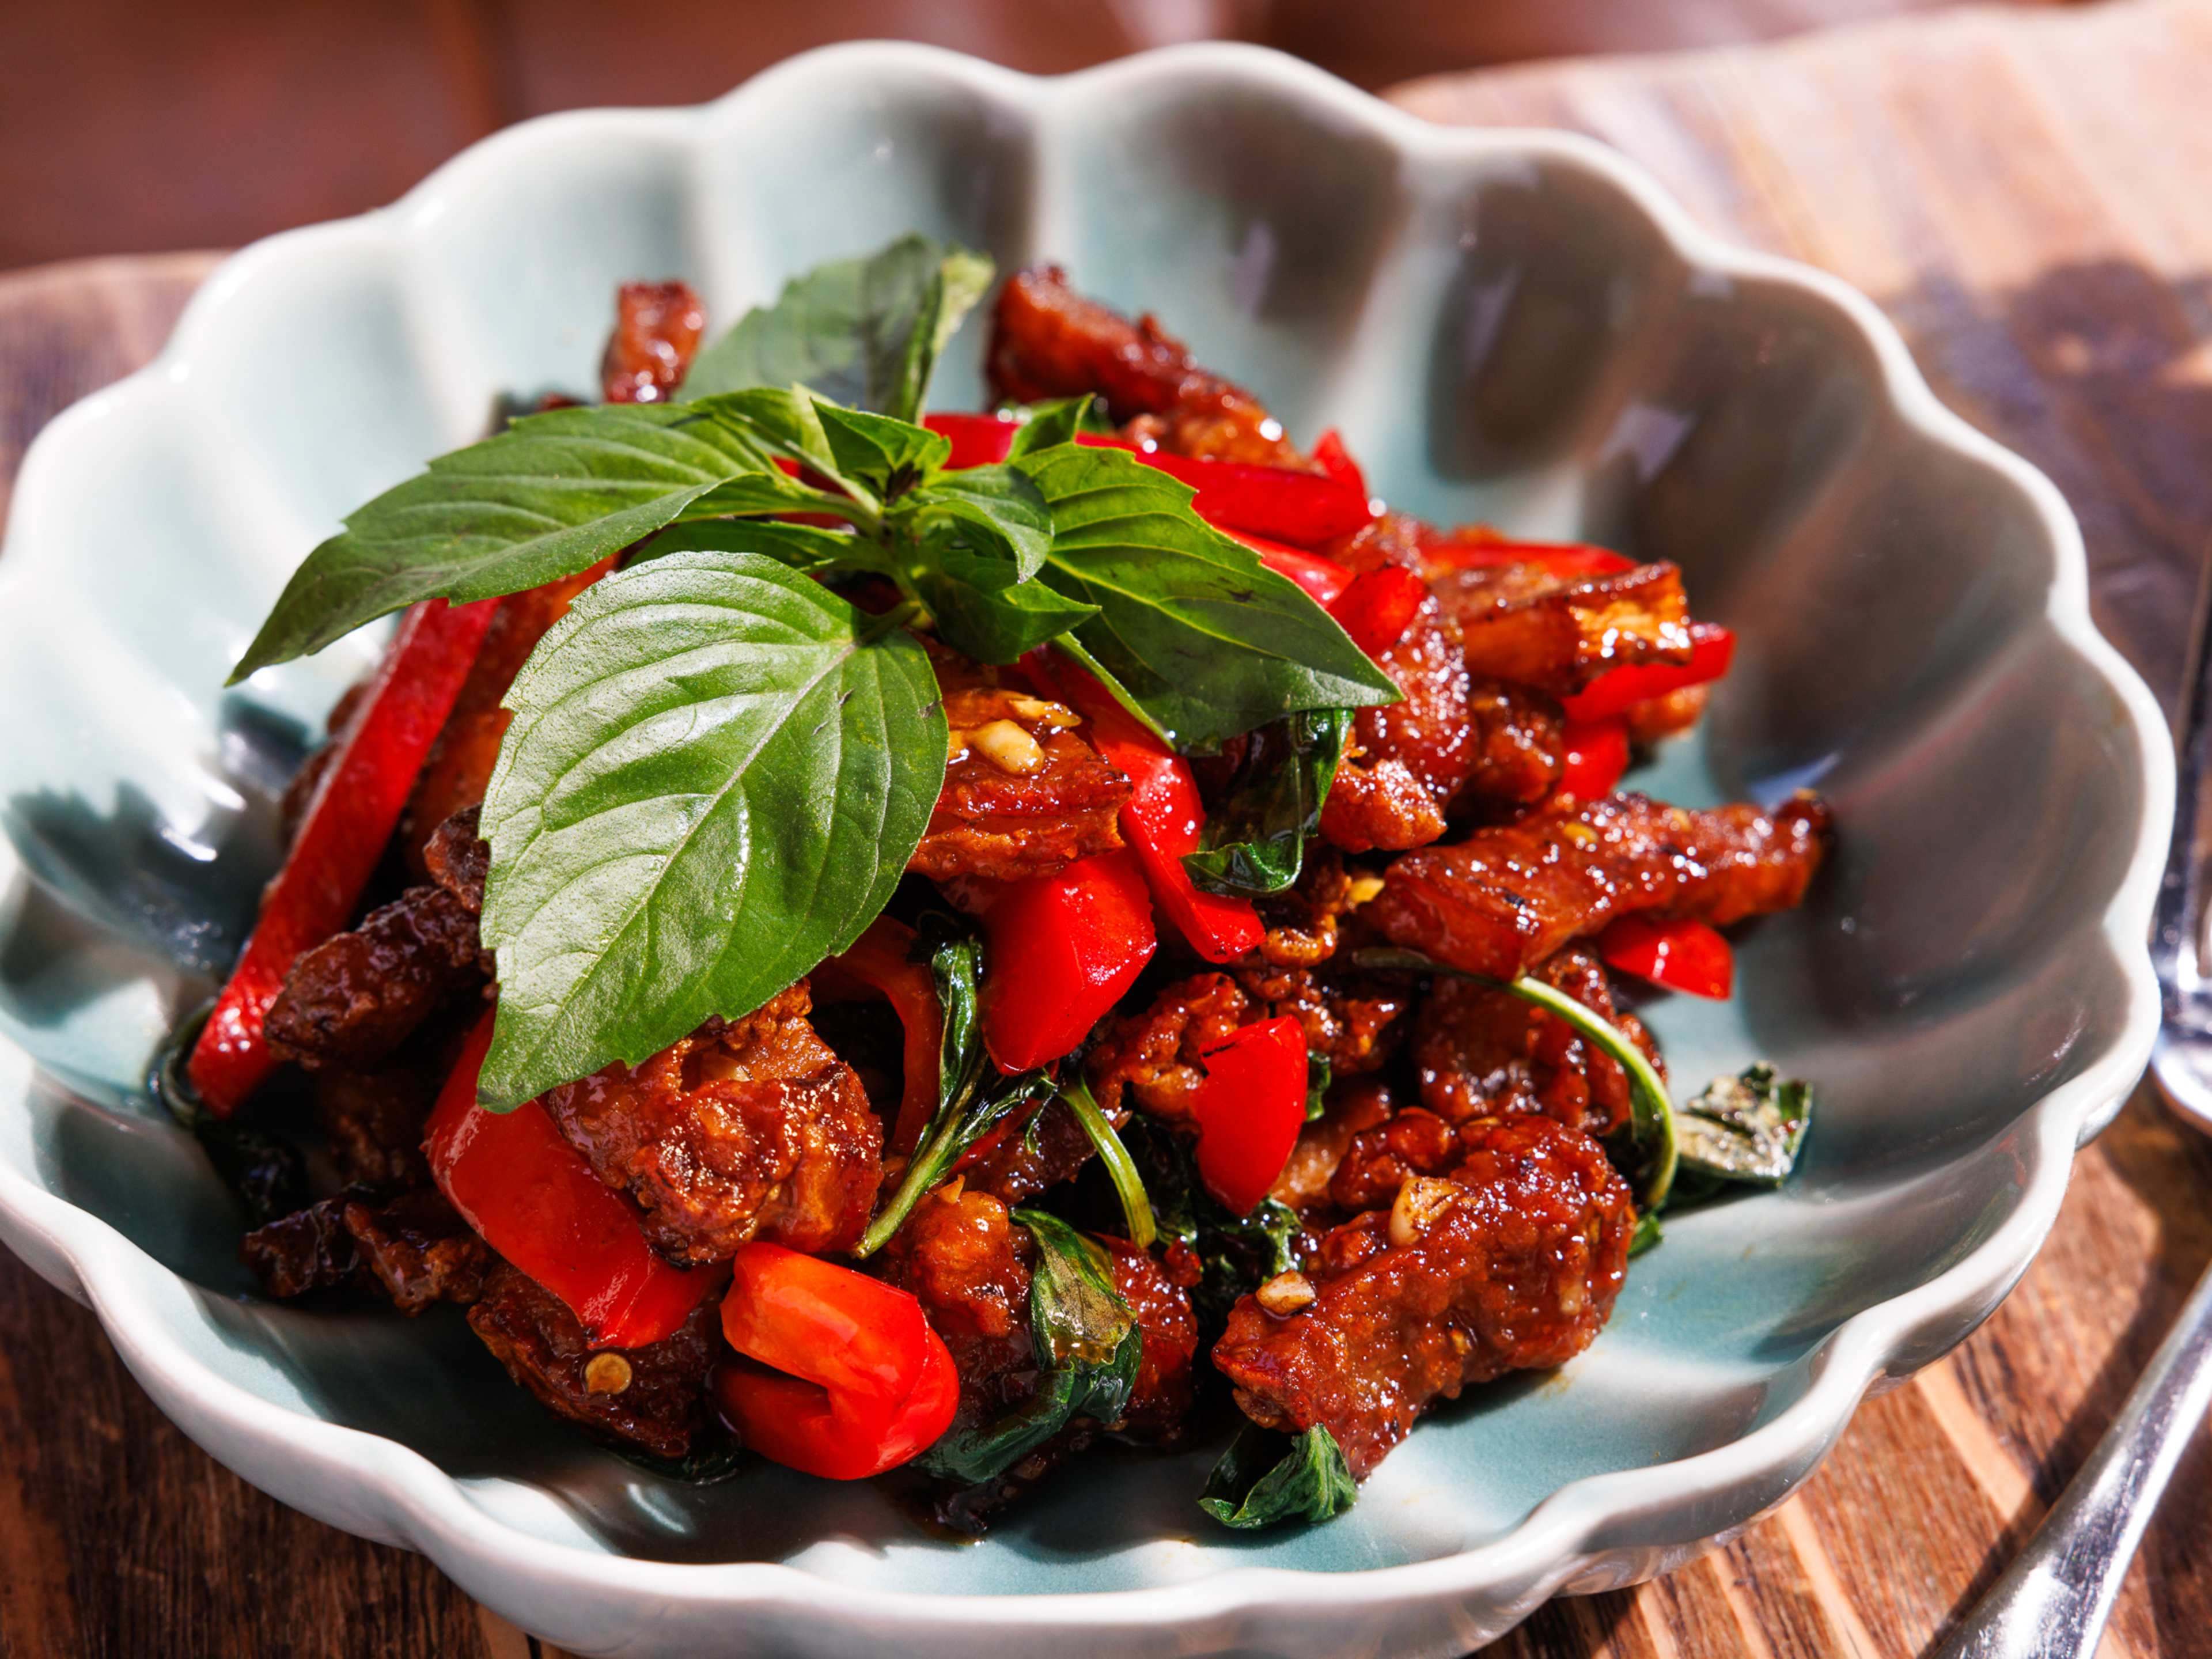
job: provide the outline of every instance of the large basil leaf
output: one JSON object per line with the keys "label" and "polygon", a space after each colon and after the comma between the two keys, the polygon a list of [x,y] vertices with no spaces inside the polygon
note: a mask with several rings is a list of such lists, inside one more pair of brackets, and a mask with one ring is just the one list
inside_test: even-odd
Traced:
{"label": "large basil leaf", "polygon": [[1184,856],[1184,863],[1197,885],[1218,894],[1259,896],[1283,891],[1297,881],[1306,841],[1315,834],[1350,731],[1351,711],[1329,709],[1301,713],[1255,731],[1233,777],[1201,830],[1200,850]]}
{"label": "large basil leaf", "polygon": [[884,906],[920,838],[942,784],[947,733],[934,677],[920,643],[763,555],[705,550],[672,552],[590,587],[540,644],[507,695],[514,714],[483,812],[492,854],[482,933],[497,957],[501,993],[495,1039],[478,1088],[484,1104],[503,1109],[615,1060],[635,1064],[714,1015],[740,1017],[852,942]]}
{"label": "large basil leaf", "polygon": [[753,310],[695,359],[680,394],[688,399],[746,387],[804,383],[838,403],[911,420],[920,413],[936,357],[961,320],[988,288],[994,268],[987,257],[908,234],[868,256],[819,265],[787,283],[775,305]]}
{"label": "large basil leaf", "polygon": [[575,573],[669,523],[717,487],[749,473],[777,495],[775,511],[793,505],[761,446],[738,426],[679,407],[617,405],[556,410],[518,420],[502,434],[433,460],[425,472],[387,491],[348,517],[343,532],[319,545],[299,568],[230,678],[233,684],[260,668],[318,651],[366,623],[422,599],[440,596],[459,603],[514,592]]}
{"label": "large basil leaf", "polygon": [[1200,1506],[1221,1523],[1239,1529],[1256,1528],[1291,1520],[1313,1524],[1328,1520],[1354,1505],[1358,1492],[1340,1447],[1327,1428],[1316,1425],[1292,1437],[1249,1424],[1243,1425],[1210,1475],[1200,1500]]}
{"label": "large basil leaf", "polygon": [[1013,464],[1036,483],[1052,512],[1054,541],[1040,580],[1102,611],[1075,629],[1076,636],[1181,748],[1210,750],[1229,738],[1302,710],[1388,703],[1400,698],[1394,683],[1297,584],[1266,568],[1251,550],[1202,522],[1188,507],[1195,491],[1118,449],[1065,444],[1027,454]]}
{"label": "large basil leaf", "polygon": [[969,1486],[995,1478],[1079,1417],[1109,1426],[1120,1421],[1128,1405],[1141,1355],[1141,1334],[1113,1275],[1104,1249],[1049,1213],[1024,1209],[1014,1212],[1036,1241],[1038,1254],[1030,1291],[1030,1332],[1039,1371],[1036,1393],[1020,1406],[987,1425],[951,1431],[915,1461],[924,1472]]}

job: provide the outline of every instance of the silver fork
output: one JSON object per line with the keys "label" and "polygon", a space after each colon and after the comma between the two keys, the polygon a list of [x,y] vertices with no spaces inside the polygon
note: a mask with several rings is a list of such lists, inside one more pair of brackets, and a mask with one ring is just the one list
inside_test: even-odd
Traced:
{"label": "silver fork", "polygon": [[[2094,1652],[2153,1511],[2191,1436],[2212,1407],[2212,1269],[2208,1269],[2104,1438],[2012,1565],[1930,1659],[2087,1659]],[[2156,908],[2153,956],[2163,996],[2163,1019],[2150,1068],[2170,1106],[2196,1127],[2212,1134],[2212,977],[2208,977],[2207,897],[2212,891],[2212,848],[2200,844],[2212,821],[2212,573],[2207,573],[2192,632],[2172,843]]]}

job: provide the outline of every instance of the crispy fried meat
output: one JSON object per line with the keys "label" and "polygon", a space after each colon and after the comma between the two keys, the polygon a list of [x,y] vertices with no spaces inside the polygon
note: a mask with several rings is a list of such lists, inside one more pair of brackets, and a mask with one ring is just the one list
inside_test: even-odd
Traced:
{"label": "crispy fried meat", "polygon": [[1452,804],[1454,810],[1468,809],[1493,818],[1537,804],[1552,793],[1562,773],[1565,755],[1564,714],[1555,700],[1529,688],[1490,680],[1474,680],[1468,696],[1474,753],[1466,784]]}
{"label": "crispy fried meat", "polygon": [[1151,439],[1176,454],[1302,468],[1310,465],[1283,437],[1280,428],[1251,394],[1198,367],[1185,347],[1147,314],[1135,322],[1069,289],[1063,270],[1046,265],[1018,272],[1005,283],[996,307],[986,370],[995,397],[1022,403],[1096,393],[1110,419],[1126,425],[1131,437]]}
{"label": "crispy fried meat", "polygon": [[601,1181],[637,1200],[647,1237],[660,1254],[679,1266],[697,1266],[726,1258],[756,1237],[807,1252],[849,1249],[864,1228],[881,1177],[882,1128],[855,1074],[819,1038],[807,1020],[809,990],[804,980],[735,1023],[714,1020],[633,1069],[619,1064],[546,1092],[542,1102],[565,1138],[585,1155]]}
{"label": "crispy fried meat", "polygon": [[1107,1426],[1131,1439],[1147,1443],[1164,1443],[1180,1437],[1194,1399],[1192,1368],[1198,1341],[1197,1322],[1187,1292],[1170,1279],[1153,1256],[1123,1237],[1094,1235],[1108,1253],[1117,1286],[1134,1316],[1142,1346],[1139,1367],[1122,1422]]}
{"label": "crispy fried meat", "polygon": [[712,1298],[702,1304],[677,1333],[658,1342],[635,1348],[591,1349],[581,1325],[562,1302],[509,1265],[495,1261],[482,1296],[468,1311],[469,1325],[517,1382],[548,1408],[600,1437],[671,1459],[684,1456],[706,1420],[706,1385],[716,1345],[716,1306]]}
{"label": "crispy fried meat", "polygon": [[479,947],[477,917],[443,887],[424,885],[408,889],[399,899],[373,912],[355,930],[337,935],[298,957],[267,1017],[267,1033],[273,1050],[306,1067],[369,1068],[392,1054],[434,1012],[481,994],[488,968]]}
{"label": "crispy fried meat", "polygon": [[1431,587],[1459,624],[1468,670],[1477,678],[1510,682],[1558,696],[1570,696],[1607,669],[1632,664],[1687,662],[1691,648],[1686,606],[1676,566],[1655,562],[1615,574],[1567,582],[1533,564],[1510,564],[1431,571]]}
{"label": "crispy fried meat", "polygon": [[1333,1208],[1330,1194],[1334,1178],[1358,1134],[1389,1120],[1397,1109],[1387,1083],[1369,1077],[1332,1089],[1323,1114],[1304,1125],[1289,1158],[1269,1194],[1301,1213],[1319,1208]]}
{"label": "crispy fried meat", "polygon": [[313,1108],[334,1163],[347,1182],[377,1188],[423,1184],[429,1179],[421,1147],[423,1127],[447,1069],[430,1056],[418,1054],[374,1070],[325,1069],[313,1074]]}
{"label": "crispy fried meat", "polygon": [[1121,846],[1117,815],[1132,792],[1132,784],[1074,730],[1079,720],[1066,707],[1004,687],[975,686],[946,690],[945,706],[951,732],[951,759],[930,824],[908,868],[939,881],[973,878],[1004,880],[1052,872],[1079,859]]}
{"label": "crispy fried meat", "polygon": [[617,295],[617,320],[603,356],[600,372],[603,399],[609,404],[649,404],[666,401],[683,381],[699,346],[706,322],[703,304],[687,283],[673,281],[660,283],[633,283],[623,284]]}
{"label": "crispy fried meat", "polygon": [[1445,832],[1444,807],[1468,781],[1478,753],[1469,708],[1469,680],[1456,625],[1432,597],[1425,600],[1407,634],[1382,656],[1379,663],[1404,695],[1396,704],[1358,709],[1352,723],[1351,741],[1325,803],[1321,826],[1325,838],[1346,851],[1404,850],[1433,842]]}
{"label": "crispy fried meat", "polygon": [[1229,974],[1215,972],[1198,975],[1164,988],[1146,1009],[1110,1018],[1089,1057],[1088,1068],[1096,1099],[1109,1113],[1133,1109],[1170,1121],[1188,1121],[1193,1112],[1192,1097],[1205,1079],[1200,1055],[1224,1042],[1253,1017],[1253,1002]]}
{"label": "crispy fried meat", "polygon": [[1392,865],[1381,891],[1360,913],[1389,940],[1468,971],[1508,980],[1622,915],[1644,911],[1658,918],[1697,918],[1717,925],[1796,906],[1820,862],[1829,840],[1831,813],[1817,798],[1801,793],[1769,815],[1741,803],[1707,811],[1675,808],[1631,793],[1609,797],[1566,816],[1545,816],[1476,832],[1462,843],[1422,848]]}
{"label": "crispy fried meat", "polygon": [[385,1197],[356,1188],[247,1234],[240,1244],[240,1259],[255,1269],[270,1296],[288,1300],[319,1289],[349,1285],[380,1291],[399,1310],[411,1316],[440,1300],[466,1304],[477,1298],[494,1259],[488,1249],[434,1188],[420,1188]]}
{"label": "crispy fried meat", "polygon": [[1314,1296],[1301,1310],[1279,1316],[1248,1296],[1237,1305],[1212,1357],[1248,1415],[1264,1426],[1297,1431],[1320,1423],[1337,1438],[1356,1477],[1365,1478],[1433,1401],[1512,1370],[1557,1366],[1587,1347],[1606,1320],[1622,1282],[1635,1213],[1628,1188],[1590,1138],[1538,1115],[1472,1122],[1460,1130],[1449,1173],[1407,1181],[1390,1209],[1370,1211],[1329,1232],[1304,1270]]}

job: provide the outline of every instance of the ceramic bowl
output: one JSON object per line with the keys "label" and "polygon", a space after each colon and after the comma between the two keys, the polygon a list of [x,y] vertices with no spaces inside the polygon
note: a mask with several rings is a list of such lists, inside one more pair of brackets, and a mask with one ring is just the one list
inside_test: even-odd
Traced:
{"label": "ceramic bowl", "polygon": [[[262,242],[212,277],[155,364],[57,420],[25,463],[0,577],[0,1235],[49,1279],[88,1302],[156,1402],[213,1455],[281,1499],[353,1532],[419,1549],[503,1616],[583,1654],[1455,1653],[1500,1632],[1550,1594],[1616,1587],[1660,1571],[1784,1499],[1835,1442],[1860,1397],[1960,1342],[2016,1281],[2053,1220],[2077,1142],[2102,1125],[2140,1073],[2157,1015],[2143,942],[2172,790],[2167,738],[2152,700],[2090,626],[2078,532],[2051,485],[1941,409],[1873,307],[1826,276],[1717,245],[1617,155],[1571,137],[1431,128],[1292,61],[1244,48],[1179,49],[1049,82],[915,47],[855,45],[798,58],[702,109],[562,114],[481,143],[389,210]],[[458,1319],[309,1312],[261,1301],[234,1256],[240,1223],[191,1141],[150,1103],[141,1080],[163,1032],[231,958],[272,858],[270,796],[372,645],[359,641],[224,693],[222,680],[291,567],[351,507],[483,428],[500,393],[588,386],[618,280],[682,274],[725,323],[798,270],[914,229],[1070,268],[1085,290],[1162,316],[1305,435],[1338,425],[1388,498],[1425,516],[1595,539],[1682,564],[1698,610],[1741,631],[1739,663],[1698,736],[1669,749],[1650,787],[1689,803],[1818,786],[1842,825],[1837,854],[1804,910],[1751,929],[1734,1003],[1651,1005],[1677,1079],[1695,1085],[1763,1054],[1822,1091],[1807,1165],[1788,1190],[1686,1216],[1633,1270],[1610,1327],[1565,1370],[1474,1390],[1393,1454],[1347,1517],[1315,1529],[1231,1535],[1194,1506],[1213,1446],[1163,1460],[1104,1455],[1056,1480],[979,1546],[924,1535],[880,1492],[759,1468],[716,1487],[675,1485],[588,1446],[514,1389]],[[975,404],[979,326],[951,347],[939,406]]]}

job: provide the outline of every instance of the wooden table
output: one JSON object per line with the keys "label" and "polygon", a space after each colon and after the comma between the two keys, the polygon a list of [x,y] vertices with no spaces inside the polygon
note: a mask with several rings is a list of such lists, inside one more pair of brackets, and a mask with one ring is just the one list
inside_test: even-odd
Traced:
{"label": "wooden table", "polygon": [[[2212,492],[2212,0],[2050,15],[1958,14],[1763,47],[1669,58],[1576,62],[1418,83],[1395,95],[1438,120],[1569,125],[1610,140],[1648,165],[1706,222],[1739,239],[1822,264],[1868,289],[1897,320],[1942,396],[2057,480],[2087,531],[2100,621],[2162,693],[2173,688]],[[1668,1659],[1916,1655],[1986,1585],[2091,1448],[2212,1254],[2212,1149],[2141,1093],[2081,1161],[2051,1242],[2006,1305],[1956,1354],[1862,1409],[1838,1449],[1798,1498],[1725,1548],[1653,1585],[1545,1607],[1497,1652]],[[91,1316],[11,1261],[0,1261],[0,1652],[33,1655],[531,1656],[549,1650],[473,1605],[422,1558],[355,1540],[283,1510],[216,1467],[156,1414],[111,1353]],[[0,279],[0,481],[51,413],[146,358],[210,260],[186,255],[54,268]],[[2212,1655],[2212,1435],[2199,1434],[2120,1599],[2107,1655]]]}

